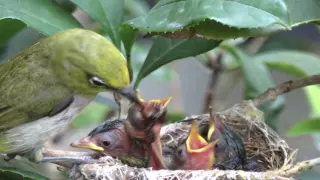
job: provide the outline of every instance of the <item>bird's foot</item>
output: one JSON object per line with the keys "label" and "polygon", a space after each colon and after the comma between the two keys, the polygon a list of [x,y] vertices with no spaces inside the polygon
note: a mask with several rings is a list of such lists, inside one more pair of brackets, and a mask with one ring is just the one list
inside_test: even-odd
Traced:
{"label": "bird's foot", "polygon": [[30,152],[31,153],[27,155],[28,160],[37,164],[41,163],[41,161],[43,157],[43,152],[44,148],[39,148],[41,149],[36,149]]}

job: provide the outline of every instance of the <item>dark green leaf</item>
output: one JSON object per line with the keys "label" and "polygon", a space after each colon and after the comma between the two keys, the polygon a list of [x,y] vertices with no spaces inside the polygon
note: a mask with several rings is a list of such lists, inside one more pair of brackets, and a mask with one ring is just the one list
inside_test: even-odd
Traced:
{"label": "dark green leaf", "polygon": [[48,180],[50,179],[43,176],[42,176],[33,172],[22,170],[14,168],[0,168],[0,176],[2,179],[19,180]]}
{"label": "dark green leaf", "polygon": [[133,28],[137,28],[152,35],[160,35],[170,37],[186,38],[196,34],[204,36],[211,39],[224,39],[240,37],[256,37],[270,34],[281,31],[288,30],[295,26],[305,23],[312,22],[318,22],[320,19],[320,6],[318,0],[309,0],[305,1],[297,0],[273,0],[263,1],[259,0],[255,1],[249,0],[229,0],[231,1],[219,0],[161,0],[147,15],[139,17],[127,22]]}
{"label": "dark green leaf", "polygon": [[23,27],[25,27],[25,24],[18,20],[12,19],[2,19],[4,20],[0,20],[0,47],[1,47],[14,35],[21,30],[22,30]]}
{"label": "dark green leaf", "polygon": [[[251,99],[258,96],[264,92],[269,88],[274,87],[275,85],[267,68],[263,62],[255,60],[251,57],[245,54],[235,47],[227,44],[222,44],[221,47],[225,50],[233,55],[235,59],[239,62],[242,73],[245,80],[246,85],[245,96],[246,99]],[[284,98],[280,95],[275,101],[262,104],[260,108],[262,109],[265,115],[265,119],[266,123],[274,129],[276,129],[276,121],[279,115],[284,107]]]}
{"label": "dark green leaf", "polygon": [[194,38],[182,40],[174,40],[162,37],[158,37],[154,41],[146,59],[138,75],[135,83],[135,87],[137,87],[142,79],[155,70],[166,64],[178,59],[187,58],[185,57],[195,56],[208,51],[214,48],[220,44],[220,41],[208,40],[200,38]]}
{"label": "dark green leaf", "polygon": [[320,118],[315,118],[311,119],[303,120],[297,123],[291,128],[290,129],[287,134],[290,136],[294,136],[303,135],[314,133],[319,133],[320,131]]}
{"label": "dark green leaf", "polygon": [[121,38],[122,42],[123,42],[126,53],[127,65],[129,70],[130,80],[131,82],[133,79],[133,73],[131,55],[131,50],[136,38],[138,31],[139,30],[133,29],[125,24],[121,25],[119,31]]}
{"label": "dark green leaf", "polygon": [[195,0],[191,1],[185,0],[162,0],[146,15],[127,22],[133,28],[137,28],[140,30],[156,35],[158,34],[164,36],[186,38],[195,34],[203,35],[209,38],[218,40],[239,37],[253,37],[265,35],[282,30],[290,29],[290,22],[286,6],[283,0],[254,1],[244,0],[233,0],[229,1],[219,0]]}
{"label": "dark green leaf", "polygon": [[67,12],[62,8],[56,4],[51,2],[47,0],[31,0],[27,1],[21,0],[0,0],[0,22],[4,19],[16,19],[20,20],[26,24],[46,35],[49,35],[57,31],[62,30],[73,28],[80,27],[79,23],[74,19],[72,15]]}
{"label": "dark green leaf", "polygon": [[173,32],[202,22],[207,19],[220,23],[227,26],[239,28],[254,28],[265,27],[274,24],[280,24],[284,26],[287,26],[289,22],[289,18],[287,13],[287,9],[284,2],[281,0],[255,1],[241,0],[226,1],[222,0],[194,0],[190,1],[186,0],[161,0],[146,16],[140,17],[129,22],[131,26],[150,32]]}
{"label": "dark green leaf", "polygon": [[124,6],[124,0],[96,0],[92,1],[84,0],[73,0],[71,1],[78,5],[81,9],[87,13],[94,19],[98,22],[102,24],[102,25],[106,30],[110,38],[115,45],[120,49],[120,43],[121,41],[119,33],[119,27],[123,20]]}

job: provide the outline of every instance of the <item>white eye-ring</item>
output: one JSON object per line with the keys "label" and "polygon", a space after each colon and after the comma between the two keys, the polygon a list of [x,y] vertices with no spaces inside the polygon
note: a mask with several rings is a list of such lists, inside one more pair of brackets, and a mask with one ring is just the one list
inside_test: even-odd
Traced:
{"label": "white eye-ring", "polygon": [[94,86],[98,87],[102,87],[106,86],[105,82],[99,78],[95,76],[93,78],[92,76],[89,80],[90,83]]}

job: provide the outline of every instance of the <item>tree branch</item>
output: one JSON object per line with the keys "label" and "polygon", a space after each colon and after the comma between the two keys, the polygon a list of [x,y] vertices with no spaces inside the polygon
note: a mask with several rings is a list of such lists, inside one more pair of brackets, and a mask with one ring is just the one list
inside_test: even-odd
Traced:
{"label": "tree branch", "polygon": [[257,97],[253,99],[253,104],[256,106],[258,106],[266,102],[272,101],[276,99],[277,97],[278,96],[282,94],[287,93],[293,90],[311,85],[320,84],[320,74],[318,74],[316,75],[310,76],[303,78],[295,80],[291,80],[283,83],[274,88],[270,88],[265,92]]}
{"label": "tree branch", "polygon": [[223,55],[222,51],[219,51],[218,55],[215,58],[214,56],[210,54],[210,52],[207,53],[209,62],[210,69],[212,69],[212,73],[210,78],[209,83],[205,97],[205,102],[203,108],[203,113],[208,113],[209,109],[209,106],[211,106],[214,99],[216,87],[220,76],[220,72],[222,71],[222,59]]}

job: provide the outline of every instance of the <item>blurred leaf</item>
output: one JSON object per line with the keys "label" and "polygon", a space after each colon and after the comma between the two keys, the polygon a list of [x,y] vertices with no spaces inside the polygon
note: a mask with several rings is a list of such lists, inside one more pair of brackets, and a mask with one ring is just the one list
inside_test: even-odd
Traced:
{"label": "blurred leaf", "polygon": [[55,2],[65,9],[67,11],[71,13],[72,12],[76,9],[76,5],[69,0],[52,0]]}
{"label": "blurred leaf", "polygon": [[[274,87],[275,85],[267,68],[263,62],[254,59],[245,54],[239,49],[234,46],[227,44],[221,44],[221,48],[233,55],[236,60],[240,63],[240,67],[244,78],[246,83],[245,96],[246,99],[251,99],[258,96],[264,92],[269,88]],[[284,107],[284,100],[283,96],[279,96],[276,100],[272,102],[268,102],[261,105],[261,108],[265,115],[265,120],[267,124],[271,127],[276,130],[276,121],[279,115]]]}
{"label": "blurred leaf", "polygon": [[142,79],[148,75],[155,70],[166,64],[178,59],[187,58],[185,57],[195,56],[208,51],[214,48],[220,44],[220,41],[208,40],[200,38],[193,38],[181,40],[174,40],[162,37],[159,37],[155,39],[143,65],[142,66],[136,80],[135,84],[135,88],[137,88]]}
{"label": "blurred leaf", "polygon": [[147,14],[150,8],[147,2],[148,1],[142,0],[125,0],[124,4],[125,12],[126,15],[135,17],[142,16]]}
{"label": "blurred leaf", "polygon": [[314,86],[309,86],[305,88],[306,96],[307,94],[308,101],[311,107],[311,114],[308,116],[313,117],[320,117],[320,86],[318,85],[312,85]]}
{"label": "blurred leaf", "polygon": [[47,0],[35,0],[29,1],[13,0],[7,1],[9,0],[0,0],[0,22],[4,19],[17,19],[22,21],[26,24],[46,35],[49,35],[57,31],[67,29],[73,28],[80,27],[79,23],[74,19],[72,15],[67,12],[62,8],[58,5]]}
{"label": "blurred leaf", "polygon": [[297,25],[313,22],[319,22],[320,20],[320,1],[318,0],[303,0],[305,1],[297,0],[285,0],[290,16],[291,26],[299,26]]}
{"label": "blurred leaf", "polygon": [[182,112],[178,111],[168,111],[167,115],[167,119],[166,124],[172,123],[183,120],[186,116],[186,114]]}
{"label": "blurred leaf", "polygon": [[[320,73],[320,59],[319,55],[307,52],[299,51],[268,51],[270,52],[262,53],[255,57],[256,62],[257,61],[263,62],[272,68],[281,70],[296,76],[306,76],[318,74]],[[310,118],[317,116],[320,116],[320,86],[315,84],[314,86],[310,86],[303,88],[305,91],[309,101],[308,101],[312,109],[310,116]]]}
{"label": "blurred leaf", "polygon": [[272,68],[287,72],[293,75],[298,76],[303,76],[312,75],[320,73],[320,56],[316,54],[308,52],[300,51],[293,51],[287,50],[285,51],[271,51],[257,55],[254,59],[257,61],[261,61],[265,63]]}
{"label": "blurred leaf", "polygon": [[93,1],[83,0],[71,0],[76,4],[84,11],[93,18],[93,19],[102,24],[102,25],[106,30],[110,38],[115,45],[120,49],[120,43],[121,39],[119,33],[119,27],[123,20],[124,6],[124,0],[97,0]]}
{"label": "blurred leaf", "polygon": [[49,178],[47,178],[38,174],[28,171],[22,170],[15,168],[0,168],[0,176],[2,179],[19,180],[49,180]]}
{"label": "blurred leaf", "polygon": [[71,123],[71,128],[81,128],[85,127],[89,125],[94,125],[99,123],[104,120],[108,112],[109,108],[105,105],[101,103],[96,102],[92,102],[82,110]]}
{"label": "blurred leaf", "polygon": [[1,47],[13,36],[18,32],[21,30],[25,27],[25,24],[22,22],[18,20],[12,19],[4,19],[0,20],[0,47]]}
{"label": "blurred leaf", "polygon": [[[204,35],[213,39],[223,39],[244,36],[251,36],[255,34],[260,34],[265,31],[270,32],[282,29],[290,29],[289,18],[286,6],[284,0],[253,1],[243,0],[226,1],[220,0],[195,0],[191,1],[171,0],[160,0],[149,12],[146,16],[139,17],[127,22],[131,26],[140,30],[148,32],[155,32],[155,34],[172,32],[176,32],[180,35],[182,31],[187,36],[193,35],[194,31],[198,34]],[[251,30],[249,29],[268,28],[264,30]]]}
{"label": "blurred leaf", "polygon": [[319,133],[320,131],[320,118],[315,118],[311,119],[303,120],[297,123],[292,127],[290,129],[287,134],[290,136],[295,136],[304,135],[312,133]]}

